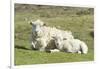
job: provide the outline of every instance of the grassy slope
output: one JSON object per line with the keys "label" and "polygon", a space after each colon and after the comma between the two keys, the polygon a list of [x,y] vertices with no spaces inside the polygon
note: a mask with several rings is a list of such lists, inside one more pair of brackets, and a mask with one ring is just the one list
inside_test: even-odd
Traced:
{"label": "grassy slope", "polygon": [[[94,60],[94,47],[93,36],[91,34],[91,29],[93,29],[93,15],[90,14],[86,15],[85,14],[81,15],[78,15],[74,14],[78,11],[70,10],[65,11],[60,9],[61,8],[57,8],[55,9],[41,9],[29,11],[17,12],[15,14],[15,65],[33,64],[37,64],[52,63],[67,62],[71,62],[86,61],[90,61]],[[28,20],[34,19],[33,20],[40,18],[38,19],[40,19],[44,21],[49,26],[56,26],[56,27],[60,26],[60,29],[66,30],[70,30],[74,33],[73,34],[75,37],[76,38],[80,39],[87,43],[88,47],[89,47],[89,51],[87,55],[79,54],[63,53],[65,52],[55,53],[48,53],[36,51],[31,50],[30,45],[30,40],[31,26],[29,25],[27,20],[24,19],[28,18]]]}

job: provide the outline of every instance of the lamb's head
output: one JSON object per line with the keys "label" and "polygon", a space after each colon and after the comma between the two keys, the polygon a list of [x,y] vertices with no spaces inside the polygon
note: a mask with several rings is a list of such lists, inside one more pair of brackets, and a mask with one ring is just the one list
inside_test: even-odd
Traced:
{"label": "lamb's head", "polygon": [[55,42],[56,47],[57,46],[61,46],[61,45],[63,41],[63,37],[58,35],[54,36],[53,38]]}
{"label": "lamb's head", "polygon": [[62,35],[65,40],[65,38],[68,39],[74,39],[74,36],[73,36],[71,31],[63,31],[63,34]]}
{"label": "lamb's head", "polygon": [[34,36],[39,37],[41,36],[42,31],[42,27],[45,26],[44,22],[38,19],[39,20],[33,21],[30,22],[30,23],[32,26],[32,32]]}

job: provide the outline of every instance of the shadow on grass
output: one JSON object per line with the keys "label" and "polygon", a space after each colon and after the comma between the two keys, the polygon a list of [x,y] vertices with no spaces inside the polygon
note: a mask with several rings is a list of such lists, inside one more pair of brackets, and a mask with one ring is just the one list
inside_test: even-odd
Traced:
{"label": "shadow on grass", "polygon": [[91,31],[90,34],[94,39],[94,31]]}
{"label": "shadow on grass", "polygon": [[15,48],[20,49],[28,50],[37,51],[37,49],[30,48],[30,49],[23,46],[17,45],[15,45]]}
{"label": "shadow on grass", "polygon": [[27,48],[26,48],[22,46],[16,45],[15,44],[15,48],[19,49],[30,50],[32,50]]}

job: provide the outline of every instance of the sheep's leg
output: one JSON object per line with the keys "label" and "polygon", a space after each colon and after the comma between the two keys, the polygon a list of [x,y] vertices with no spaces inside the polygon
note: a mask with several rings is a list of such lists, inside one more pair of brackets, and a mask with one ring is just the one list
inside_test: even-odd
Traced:
{"label": "sheep's leg", "polygon": [[35,42],[34,44],[32,40],[32,43],[31,43],[33,47],[34,49],[35,47]]}
{"label": "sheep's leg", "polygon": [[45,47],[42,47],[38,50],[41,51],[45,51]]}
{"label": "sheep's leg", "polygon": [[35,49],[36,42],[33,42],[32,40],[31,47],[34,51]]}
{"label": "sheep's leg", "polygon": [[45,49],[47,45],[46,41],[42,41],[40,42],[41,44],[41,48],[40,46],[39,51],[45,51]]}

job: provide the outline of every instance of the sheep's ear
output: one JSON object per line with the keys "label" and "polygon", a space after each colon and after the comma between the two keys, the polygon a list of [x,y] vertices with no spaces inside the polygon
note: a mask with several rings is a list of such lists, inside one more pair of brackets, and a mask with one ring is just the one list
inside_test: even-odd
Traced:
{"label": "sheep's ear", "polygon": [[57,26],[58,29],[61,29],[61,26]]}
{"label": "sheep's ear", "polygon": [[29,19],[28,24],[32,25],[34,23],[32,22],[34,21],[30,20]]}
{"label": "sheep's ear", "polygon": [[32,22],[29,22],[30,25],[32,25]]}

